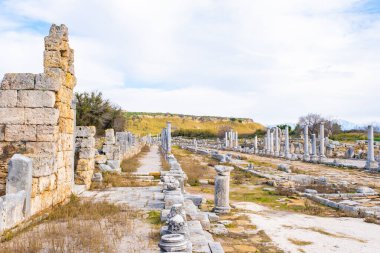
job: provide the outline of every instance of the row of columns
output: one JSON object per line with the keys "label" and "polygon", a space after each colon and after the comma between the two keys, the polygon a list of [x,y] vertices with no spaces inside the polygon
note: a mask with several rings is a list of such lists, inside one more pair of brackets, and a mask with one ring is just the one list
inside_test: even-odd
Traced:
{"label": "row of columns", "polygon": [[232,148],[237,147],[239,146],[238,141],[238,132],[235,132],[231,130],[229,132],[225,132],[225,147]]}

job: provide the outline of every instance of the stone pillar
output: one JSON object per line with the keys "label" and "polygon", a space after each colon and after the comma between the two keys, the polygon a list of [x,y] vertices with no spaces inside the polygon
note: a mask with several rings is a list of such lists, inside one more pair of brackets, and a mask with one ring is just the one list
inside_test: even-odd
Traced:
{"label": "stone pillar", "polygon": [[167,153],[170,154],[171,152],[171,122],[167,122]]}
{"label": "stone pillar", "polygon": [[257,134],[254,138],[254,153],[257,154],[258,152],[258,141]]}
{"label": "stone pillar", "polygon": [[235,146],[238,147],[239,146],[238,139],[238,133],[236,130],[235,137]]}
{"label": "stone pillar", "polygon": [[225,147],[228,147],[228,132],[225,132]]}
{"label": "stone pillar", "polygon": [[308,125],[305,125],[304,128],[304,154],[303,159],[304,161],[308,161],[310,160],[309,151],[309,146],[308,129]]}
{"label": "stone pillar", "polygon": [[235,168],[227,166],[218,165],[214,167],[218,175],[215,178],[214,202],[215,202],[214,212],[219,213],[229,213],[231,208],[230,209],[229,200],[229,192],[230,184],[229,186],[230,176],[230,172]]}
{"label": "stone pillar", "polygon": [[274,153],[274,133],[272,132],[270,132],[270,155],[272,155],[273,157]]}
{"label": "stone pillar", "polygon": [[316,139],[316,134],[313,133],[312,136],[312,149],[311,160],[314,162],[316,162],[318,157],[317,154]]}
{"label": "stone pillar", "polygon": [[373,127],[374,126],[370,125],[368,127],[368,144],[367,159],[366,163],[365,168],[369,170],[375,170],[379,168],[379,165],[377,161],[375,160],[374,155],[374,136]]}
{"label": "stone pillar", "polygon": [[325,145],[324,140],[325,142],[324,133],[324,122],[321,122],[320,125],[319,140],[320,138],[320,148],[319,161],[322,162],[326,158],[325,153]]}
{"label": "stone pillar", "polygon": [[279,155],[279,131],[278,127],[275,127],[275,141],[274,139],[275,143],[275,148],[274,155],[278,157]]}
{"label": "stone pillar", "polygon": [[286,159],[290,159],[289,146],[289,129],[287,125],[285,128],[285,142],[284,151],[284,155]]}

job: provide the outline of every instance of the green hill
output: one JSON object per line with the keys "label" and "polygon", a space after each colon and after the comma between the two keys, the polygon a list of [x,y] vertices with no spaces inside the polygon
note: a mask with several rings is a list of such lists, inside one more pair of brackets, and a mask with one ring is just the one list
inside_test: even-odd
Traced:
{"label": "green hill", "polygon": [[150,133],[154,135],[161,133],[162,128],[166,127],[166,122],[170,121],[172,124],[172,131],[174,136],[180,132],[188,136],[208,137],[215,136],[221,133],[226,129],[231,128],[236,131],[241,135],[251,135],[259,130],[263,130],[264,126],[250,119],[244,118],[234,118],[222,117],[204,116],[184,115],[180,114],[160,113],[129,112],[128,112],[124,113],[126,120],[126,126],[127,130],[137,134],[144,135]]}

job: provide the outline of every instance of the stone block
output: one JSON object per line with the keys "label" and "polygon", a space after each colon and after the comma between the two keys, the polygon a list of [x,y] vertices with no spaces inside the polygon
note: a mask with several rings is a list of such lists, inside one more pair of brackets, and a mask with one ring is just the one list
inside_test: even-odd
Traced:
{"label": "stone block", "polygon": [[55,163],[55,159],[53,156],[49,156],[47,157],[34,157],[32,158],[33,162],[33,168],[34,166],[33,173],[33,177],[37,177],[46,176],[50,175],[56,172],[57,172],[57,164]]}
{"label": "stone block", "polygon": [[115,138],[114,129],[106,129],[105,132],[105,144],[109,144],[110,145],[115,144],[115,140],[116,142]]}
{"label": "stone block", "polygon": [[56,104],[56,108],[58,109],[60,113],[60,117],[70,119],[74,119],[74,110],[71,109],[71,105],[67,104],[68,103],[57,102]]}
{"label": "stone block", "polygon": [[50,176],[46,176],[42,177],[39,177],[38,180],[38,191],[39,193],[43,193],[44,191],[49,190],[51,182]]}
{"label": "stone block", "polygon": [[0,141],[3,141],[5,137],[5,125],[0,125]]}
{"label": "stone block", "polygon": [[24,124],[25,122],[25,109],[23,108],[0,108],[0,124]]}
{"label": "stone block", "polygon": [[5,136],[4,140],[7,141],[36,141],[37,139],[36,130],[36,126],[34,125],[6,125],[5,130]]}
{"label": "stone block", "polygon": [[60,147],[62,151],[72,151],[74,148],[74,142],[73,138],[74,138],[73,134],[69,133],[60,133],[58,139],[60,140],[58,142]]}
{"label": "stone block", "polygon": [[[80,148],[94,148],[95,146],[95,139],[94,137],[90,137],[88,138],[77,138],[77,140]],[[79,142],[78,140],[79,139]]]}
{"label": "stone block", "polygon": [[34,89],[35,79],[35,75],[31,73],[6,73],[1,83],[1,89],[6,90],[10,90],[8,89],[15,90]]}
{"label": "stone block", "polygon": [[98,164],[105,164],[107,161],[107,157],[104,155],[96,155],[95,158],[95,162]]}
{"label": "stone block", "polygon": [[222,247],[220,242],[210,242],[208,243],[210,248],[211,253],[224,253],[224,251],[223,247]]}
{"label": "stone block", "polygon": [[74,70],[73,66],[68,68],[70,73],[66,73],[66,84],[65,82],[66,87],[70,89],[74,89],[75,85],[76,87],[76,81],[77,83],[76,77],[74,75]]}
{"label": "stone block", "polygon": [[16,107],[17,101],[17,90],[0,90],[0,107]]}
{"label": "stone block", "polygon": [[51,157],[55,156],[56,152],[56,144],[53,142],[30,142],[26,143],[26,149],[28,156],[33,157]]}
{"label": "stone block", "polygon": [[5,228],[8,229],[13,227],[20,223],[20,222],[24,220],[25,204],[26,194],[24,190],[14,193],[8,194],[4,196],[5,218],[6,216],[5,223]]}
{"label": "stone block", "polygon": [[58,109],[52,108],[25,108],[25,123],[29,124],[42,125],[56,125],[58,121],[59,113]]}
{"label": "stone block", "polygon": [[60,51],[44,51],[44,68],[62,68],[63,66],[62,62],[61,55]]}
{"label": "stone block", "polygon": [[30,206],[32,187],[32,172],[33,168],[31,159],[22,155],[14,154],[9,163],[8,170],[7,180],[6,185],[6,195],[10,194],[17,193],[21,191],[25,191],[25,207],[24,212],[26,216],[30,216]]}
{"label": "stone block", "polygon": [[93,148],[82,148],[81,150],[80,148],[79,157],[81,159],[93,159],[95,156],[95,151],[97,151]]}
{"label": "stone block", "polygon": [[55,93],[54,91],[32,90],[19,90],[18,93],[17,103],[17,107],[22,107],[37,108],[44,107],[53,108],[55,103]]}
{"label": "stone block", "polygon": [[73,90],[68,88],[65,86],[60,86],[62,87],[58,90],[56,98],[57,102],[61,102],[66,103],[70,105],[74,95],[73,92]]}
{"label": "stone block", "polygon": [[96,134],[96,130],[95,126],[77,126],[76,129],[76,136],[79,137],[92,137]]}
{"label": "stone block", "polygon": [[94,159],[79,159],[77,162],[76,171],[83,171],[94,170],[95,166],[95,164]]}
{"label": "stone block", "polygon": [[57,126],[43,125],[37,125],[36,132],[36,140],[40,142],[41,141],[46,141],[50,142],[52,141],[56,141],[57,136],[59,128]]}
{"label": "stone block", "polygon": [[112,170],[119,172],[121,172],[120,164],[120,160],[107,160],[107,165],[109,165],[110,166]]}
{"label": "stone block", "polygon": [[113,170],[109,165],[103,164],[99,164],[98,166],[101,171],[104,172],[113,172]]}
{"label": "stone block", "polygon": [[61,85],[65,83],[65,74],[63,70],[59,68],[49,68],[49,69],[45,71],[45,73],[40,74],[36,75],[36,78],[35,89],[40,90],[44,90],[57,91],[60,89]]}
{"label": "stone block", "polygon": [[62,133],[70,133],[70,134],[74,133],[74,120],[65,118],[59,118],[59,124],[58,122],[59,127],[59,131]]}

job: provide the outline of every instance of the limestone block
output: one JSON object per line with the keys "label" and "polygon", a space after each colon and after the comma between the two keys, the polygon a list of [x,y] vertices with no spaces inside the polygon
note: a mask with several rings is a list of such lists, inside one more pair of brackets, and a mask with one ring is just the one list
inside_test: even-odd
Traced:
{"label": "limestone block", "polygon": [[47,36],[44,38],[45,46],[45,50],[50,51],[56,51],[65,50],[65,45],[64,47],[62,39],[59,36],[55,35],[51,35],[53,36]]}
{"label": "limestone block", "polygon": [[107,165],[111,167],[112,170],[119,172],[121,172],[120,164],[120,160],[107,160]]}
{"label": "limestone block", "polygon": [[61,186],[62,185],[66,182],[67,182],[69,178],[68,179],[68,175],[65,167],[60,167],[62,168],[58,168],[57,175],[57,186]]}
{"label": "limestone block", "polygon": [[63,66],[61,62],[62,62],[61,55],[60,51],[44,51],[44,68],[62,68]]}
{"label": "limestone block", "polygon": [[32,158],[33,162],[33,177],[37,177],[46,176],[50,175],[56,172],[57,172],[57,165],[55,162],[55,158],[52,156],[48,157],[34,157]]}
{"label": "limestone block", "polygon": [[95,146],[95,139],[94,137],[90,137],[88,138],[82,138],[80,142],[79,143],[81,148],[94,148]]}
{"label": "limestone block", "polygon": [[36,126],[32,125],[7,125],[5,128],[5,136],[4,140],[7,141],[36,141],[37,139],[36,130]]}
{"label": "limestone block", "polygon": [[99,155],[99,154],[95,156],[95,162],[98,164],[105,164],[107,161],[107,157],[104,155]]}
{"label": "limestone block", "polygon": [[58,151],[56,155],[56,162],[57,168],[64,167],[65,167],[66,163],[65,165],[64,154],[64,152],[62,151]]}
{"label": "limestone block", "polygon": [[25,123],[28,124],[32,124],[39,125],[43,124],[50,125],[56,125],[58,120],[59,115],[59,111],[57,109],[53,108],[25,108]]}
{"label": "limestone block", "polygon": [[8,229],[13,227],[20,223],[24,218],[24,206],[26,195],[24,190],[20,191],[16,193],[7,194],[4,196],[5,216],[6,216],[5,223],[5,228]]}
{"label": "limestone block", "polygon": [[71,73],[66,73],[66,81],[65,86],[70,89],[74,89],[75,85],[76,87],[76,82],[77,82],[76,78],[74,74],[74,70],[73,66],[70,66],[68,70]]}
{"label": "limestone block", "polygon": [[106,140],[105,143],[108,144],[115,144],[115,138],[114,129],[106,129],[105,132],[105,136]]}
{"label": "limestone block", "polygon": [[77,162],[76,171],[83,171],[94,170],[95,167],[95,163],[94,159],[79,159]]}
{"label": "limestone block", "polygon": [[25,122],[25,109],[23,108],[0,108],[0,124],[24,124]]}
{"label": "limestone block", "polygon": [[56,141],[59,128],[57,126],[41,125],[37,125],[36,132],[36,140],[39,141]]}
{"label": "limestone block", "polygon": [[58,25],[53,24],[50,29],[49,31],[49,35],[48,37],[54,36],[58,37],[63,41],[68,41],[68,29],[64,24]]}
{"label": "limestone block", "polygon": [[96,134],[96,130],[95,126],[77,126],[76,129],[76,136],[79,137],[91,137],[95,135]]}
{"label": "limestone block", "polygon": [[1,89],[6,90],[13,89],[11,90],[15,90],[34,89],[35,77],[35,75],[31,73],[6,73],[1,83]]}
{"label": "limestone block", "polygon": [[92,171],[78,171],[76,174],[76,179],[83,182],[87,187],[88,189],[91,184],[91,180],[94,172]]}
{"label": "limestone block", "polygon": [[58,91],[63,83],[65,83],[65,74],[63,70],[59,68],[49,68],[49,69],[44,71],[46,72],[41,74],[36,75],[36,78],[35,89],[40,90],[44,90],[49,91],[47,90],[54,91]]}
{"label": "limestone block", "polygon": [[70,133],[70,134],[74,133],[74,120],[65,118],[59,118],[59,131],[63,133]]}
{"label": "limestone block", "polygon": [[29,158],[18,154],[14,154],[9,163],[8,170],[7,180],[6,185],[6,195],[10,194],[17,193],[21,191],[25,191],[25,207],[24,212],[28,217],[30,214],[30,206],[32,187],[32,160]]}
{"label": "limestone block", "polygon": [[38,180],[38,192],[41,193],[42,193],[50,188],[51,181],[50,176],[46,176],[44,177],[39,177]]}
{"label": "limestone block", "polygon": [[0,90],[0,107],[15,107],[17,103],[17,90]]}
{"label": "limestone block", "polygon": [[64,151],[72,151],[74,148],[74,143],[73,138],[74,138],[73,134],[69,133],[62,133],[60,134],[59,135],[59,145],[61,145],[61,150]]}
{"label": "limestone block", "polygon": [[3,141],[5,137],[5,125],[0,125],[0,141]]}
{"label": "limestone block", "polygon": [[60,113],[60,117],[64,118],[73,119],[74,119],[74,112],[71,108],[71,105],[67,104],[68,103],[57,102],[56,104],[56,108],[58,109]]}
{"label": "limestone block", "polygon": [[54,91],[32,90],[20,90],[18,92],[17,107],[28,107],[33,108],[46,107],[53,108],[55,103],[55,93]]}
{"label": "limestone block", "polygon": [[5,209],[4,202],[3,198],[6,198],[4,197],[0,197],[0,235],[1,233],[1,232],[5,230]]}
{"label": "limestone block", "polygon": [[95,157],[95,151],[97,151],[93,148],[82,148],[81,150],[80,148],[79,157],[81,159],[91,159]]}
{"label": "limestone block", "polygon": [[63,155],[64,159],[65,167],[70,166],[72,166],[74,162],[74,160],[73,151],[71,150],[69,151],[63,151],[64,157]]}
{"label": "limestone block", "polygon": [[56,153],[56,146],[54,142],[30,142],[26,143],[26,149],[29,157],[53,157]]}
{"label": "limestone block", "polygon": [[73,98],[73,90],[68,88],[65,86],[61,86],[61,87],[58,91],[56,98],[57,102],[61,102],[66,103],[70,105]]}
{"label": "limestone block", "polygon": [[44,193],[36,195],[33,199],[32,197],[31,206],[31,214],[33,215],[39,212],[52,206],[53,200],[53,194],[55,191],[54,192],[50,191],[45,191]]}
{"label": "limestone block", "polygon": [[38,193],[38,178],[32,178],[32,188],[31,197],[34,198]]}

